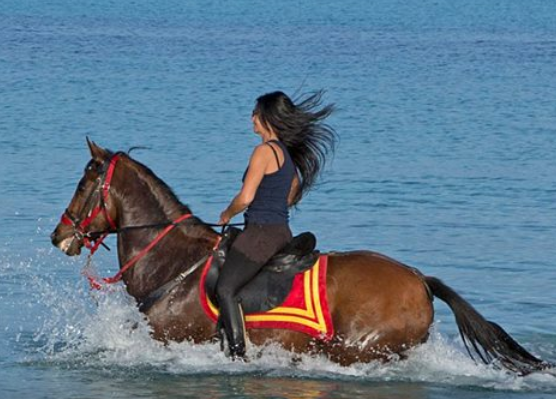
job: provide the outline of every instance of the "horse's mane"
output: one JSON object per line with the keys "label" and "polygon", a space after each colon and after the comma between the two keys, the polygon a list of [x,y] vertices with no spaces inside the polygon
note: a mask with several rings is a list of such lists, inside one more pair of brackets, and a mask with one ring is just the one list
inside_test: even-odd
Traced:
{"label": "horse's mane", "polygon": [[149,188],[151,192],[158,201],[161,207],[166,214],[178,213],[180,214],[191,213],[190,207],[181,202],[170,186],[161,179],[148,167],[126,154],[125,156],[129,161],[129,165],[136,171],[138,176]]}

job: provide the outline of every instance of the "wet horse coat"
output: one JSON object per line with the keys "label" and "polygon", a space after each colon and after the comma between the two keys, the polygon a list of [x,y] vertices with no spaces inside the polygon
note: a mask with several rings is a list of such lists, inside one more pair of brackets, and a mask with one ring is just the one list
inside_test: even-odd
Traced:
{"label": "wet horse coat", "polygon": [[[472,355],[487,363],[494,361],[509,369],[523,374],[551,367],[547,363],[537,359],[516,343],[507,333],[494,323],[487,321],[456,293],[436,278],[424,276],[414,269],[386,256],[371,251],[331,252],[328,258],[327,291],[335,334],[328,343],[296,331],[273,329],[253,329],[249,331],[249,340],[257,346],[273,340],[291,351],[321,353],[343,365],[387,358],[394,354],[402,354],[408,349],[426,341],[434,314],[432,297],[436,296],[447,303],[454,312],[461,334]],[[114,154],[89,142],[92,158],[65,213],[65,217],[52,234],[52,243],[69,255],[78,255],[87,239],[98,238],[93,232],[116,232],[118,236],[118,256],[121,267],[154,241],[161,228],[130,228],[134,226],[151,226],[158,223],[169,223],[191,212],[151,170],[121,153],[111,175],[110,185],[106,185],[107,164],[114,160]],[[179,275],[191,271],[186,278],[151,304],[145,313],[153,330],[153,338],[164,341],[188,340],[199,343],[214,339],[215,329],[213,323],[204,313],[199,297],[199,283],[203,268],[188,269],[211,252],[220,235],[196,217],[190,217],[178,225],[121,276],[128,292],[139,304],[153,292]]]}

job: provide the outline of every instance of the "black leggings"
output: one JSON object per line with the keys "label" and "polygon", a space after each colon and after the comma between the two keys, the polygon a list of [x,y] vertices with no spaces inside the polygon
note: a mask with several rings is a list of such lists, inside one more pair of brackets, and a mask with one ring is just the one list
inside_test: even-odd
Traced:
{"label": "black leggings", "polygon": [[261,269],[266,262],[292,239],[292,234],[288,224],[272,224],[266,225],[248,224],[244,230],[239,235],[233,243],[220,273],[216,289],[217,296],[221,305],[235,298],[240,289],[253,278]]}

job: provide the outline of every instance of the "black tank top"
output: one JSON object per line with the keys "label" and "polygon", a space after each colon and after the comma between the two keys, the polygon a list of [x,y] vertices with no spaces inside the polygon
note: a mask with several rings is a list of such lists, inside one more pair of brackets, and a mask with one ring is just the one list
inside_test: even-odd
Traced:
{"label": "black tank top", "polygon": [[[288,202],[287,204],[288,197],[295,174],[295,166],[286,147],[282,142],[276,140],[272,140],[266,143],[272,148],[279,167],[277,171],[264,176],[258,188],[254,199],[244,214],[245,222],[248,224],[252,223],[257,224],[287,224],[289,219]],[[284,155],[284,161],[281,167],[280,166],[278,154],[272,145],[268,144],[271,142],[278,144]]]}

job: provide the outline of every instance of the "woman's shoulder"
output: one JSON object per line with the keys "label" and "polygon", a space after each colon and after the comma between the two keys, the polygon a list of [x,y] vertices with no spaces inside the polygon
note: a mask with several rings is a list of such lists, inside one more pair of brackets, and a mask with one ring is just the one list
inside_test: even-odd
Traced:
{"label": "woman's shoulder", "polygon": [[262,162],[266,164],[272,155],[272,150],[269,146],[264,143],[263,143],[254,147],[253,151],[251,155],[250,160],[251,163],[256,162]]}
{"label": "woman's shoulder", "polygon": [[271,156],[273,152],[274,147],[273,149],[271,142],[265,142],[255,146],[255,147],[253,151],[253,155],[257,154],[257,155],[265,157],[267,157]]}

